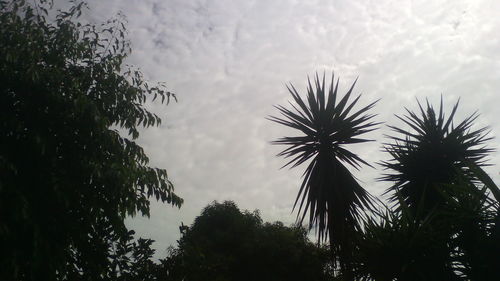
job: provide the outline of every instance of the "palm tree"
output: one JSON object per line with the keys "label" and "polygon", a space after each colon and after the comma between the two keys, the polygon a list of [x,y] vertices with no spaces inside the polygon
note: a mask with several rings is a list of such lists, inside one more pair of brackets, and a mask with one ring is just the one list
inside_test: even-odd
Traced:
{"label": "palm tree", "polygon": [[444,200],[442,194],[444,185],[454,184],[458,175],[464,175],[471,181],[478,180],[471,171],[471,166],[479,167],[485,164],[484,157],[493,150],[484,146],[485,142],[491,138],[487,137],[487,127],[474,130],[470,127],[479,115],[475,113],[466,118],[455,127],[453,121],[459,102],[455,104],[450,115],[446,118],[443,109],[442,98],[438,114],[428,102],[425,111],[417,99],[420,111],[420,116],[406,108],[407,116],[395,116],[411,128],[409,129],[393,126],[388,126],[399,136],[388,136],[395,142],[385,145],[385,150],[392,156],[391,160],[382,162],[383,167],[393,172],[384,175],[381,179],[394,183],[385,193],[391,193],[391,199],[398,205],[400,195],[413,212],[420,206],[423,214],[433,208],[443,204]]}
{"label": "palm tree", "polygon": [[[453,185],[448,189],[447,204],[443,217],[442,224],[448,224],[453,226],[450,247],[453,250],[451,254],[455,265],[455,272],[460,276],[467,280],[500,280],[500,272],[497,267],[500,263],[500,207],[498,198],[495,198],[495,191],[498,195],[498,188],[485,173],[484,175],[477,175],[478,178],[487,177],[484,185],[471,183],[467,181],[463,181]],[[472,169],[471,173],[477,173],[478,169]]]}
{"label": "palm tree", "polygon": [[497,196],[500,190],[487,175],[480,170],[474,168],[470,171],[485,184],[470,181],[468,176],[458,176],[454,184],[446,185],[443,194],[444,205],[428,211],[425,215],[417,214],[409,209],[400,195],[400,208],[396,210],[388,208],[377,217],[367,217],[363,224],[363,229],[358,234],[354,259],[356,280],[500,280],[500,272],[496,269],[500,261],[500,207]]}
{"label": "palm tree", "polygon": [[357,276],[363,278],[374,278],[378,280],[471,280],[498,280],[498,274],[492,271],[494,264],[498,264],[499,234],[498,227],[500,190],[480,167],[485,165],[485,157],[493,150],[484,146],[487,139],[487,128],[471,129],[478,115],[474,113],[455,126],[453,121],[459,102],[455,104],[449,116],[445,118],[442,99],[438,112],[427,102],[425,110],[419,102],[420,115],[406,109],[407,115],[398,118],[411,128],[407,128],[388,126],[398,135],[389,136],[394,142],[385,146],[385,150],[392,156],[391,160],[381,163],[389,171],[381,178],[394,184],[385,192],[390,194],[395,208],[386,208],[386,214],[376,218],[368,218],[365,222],[358,241],[355,258]]}
{"label": "palm tree", "polygon": [[379,281],[406,280],[458,280],[453,271],[449,248],[445,245],[451,240],[446,227],[433,224],[437,216],[437,212],[431,212],[417,221],[412,213],[403,208],[397,212],[388,208],[377,216],[367,218],[363,224],[363,228],[358,234],[354,259],[356,280],[375,280]]}
{"label": "palm tree", "polygon": [[373,199],[369,193],[361,187],[355,178],[344,164],[348,164],[357,169],[363,164],[370,165],[357,155],[346,149],[346,145],[371,141],[358,136],[374,130],[377,123],[370,121],[374,115],[365,113],[375,105],[375,101],[357,111],[352,111],[361,95],[349,102],[356,80],[347,92],[337,103],[338,78],[335,86],[333,73],[328,91],[325,90],[325,74],[322,80],[316,75],[314,88],[308,78],[307,99],[302,99],[293,85],[287,87],[296,104],[289,103],[292,108],[288,109],[282,106],[276,106],[283,117],[268,117],[272,121],[299,130],[301,136],[284,137],[272,142],[276,144],[289,146],[277,155],[292,159],[284,167],[289,166],[293,168],[309,160],[310,161],[303,175],[303,180],[294,204],[294,209],[298,206],[297,220],[302,223],[308,212],[310,229],[317,226],[319,242],[329,239],[335,265],[339,265],[343,276],[349,280],[353,280],[350,259],[353,249],[353,243],[352,239],[355,231],[359,226],[359,219],[363,212],[373,207]]}

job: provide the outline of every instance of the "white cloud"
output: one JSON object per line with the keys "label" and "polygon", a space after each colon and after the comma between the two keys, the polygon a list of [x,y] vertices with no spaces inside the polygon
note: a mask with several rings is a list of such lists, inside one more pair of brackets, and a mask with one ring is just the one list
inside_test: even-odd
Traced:
{"label": "white cloud", "polygon": [[[167,168],[179,194],[186,199],[180,211],[154,202],[151,219],[135,219],[128,222],[142,234],[155,239],[160,250],[174,243],[179,236],[178,227],[181,221],[188,225],[205,205],[214,200],[233,199],[243,209],[260,209],[264,219],[292,222],[295,215],[290,213],[300,180],[301,170],[278,170],[286,162],[273,156],[281,149],[268,143],[290,131],[264,119],[268,115],[277,113],[271,105],[284,103],[290,99],[284,84],[291,81],[300,91],[305,89],[306,75],[334,69],[340,76],[343,91],[359,75],[356,91],[365,94],[360,102],[365,104],[382,97],[374,111],[379,113],[377,120],[393,124],[397,122],[393,114],[403,113],[403,106],[416,109],[415,97],[437,103],[442,93],[447,109],[461,96],[458,119],[478,110],[482,113],[477,125],[491,125],[493,136],[500,136],[497,108],[499,98],[500,42],[496,33],[500,28],[500,2],[496,1],[321,1],[201,1],[117,0],[111,1],[90,1],[90,18],[96,20],[108,18],[120,10],[127,16],[129,35],[134,48],[129,62],[140,67],[151,80],[166,82],[179,96],[179,103],[166,106],[151,103],[150,108],[165,118],[162,127],[144,130],[140,141],[155,166]],[[379,195],[388,185],[374,180],[382,173],[380,167],[363,169],[356,174],[370,191]],[[380,151],[379,141],[353,149],[372,163],[388,157]],[[498,183],[499,156],[494,153],[489,170]],[[370,136],[380,141],[387,129],[383,128]],[[490,143],[493,148],[498,148],[499,140]]]}

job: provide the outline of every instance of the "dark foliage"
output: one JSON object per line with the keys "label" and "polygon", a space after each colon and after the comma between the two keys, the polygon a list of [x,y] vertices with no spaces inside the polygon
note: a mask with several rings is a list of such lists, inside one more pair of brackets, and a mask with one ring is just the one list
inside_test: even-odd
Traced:
{"label": "dark foliage", "polygon": [[388,191],[396,208],[386,210],[384,214],[377,217],[367,219],[358,237],[355,259],[356,263],[356,275],[363,280],[499,280],[500,274],[496,267],[500,262],[500,234],[498,228],[500,190],[481,168],[485,158],[492,150],[485,147],[486,137],[486,128],[472,130],[472,124],[477,117],[475,113],[454,127],[453,119],[459,103],[455,104],[449,117],[445,118],[441,101],[438,114],[428,102],[425,111],[419,103],[421,116],[407,110],[408,116],[397,117],[410,127],[410,131],[394,126],[389,127],[402,136],[391,137],[396,143],[386,145],[385,149],[394,159],[382,164],[394,172],[386,175],[382,178],[395,183]]}
{"label": "dark foliage", "polygon": [[491,138],[486,137],[486,128],[473,130],[472,126],[478,115],[474,113],[455,126],[453,121],[458,105],[458,101],[454,106],[450,115],[446,118],[443,109],[442,100],[437,114],[434,109],[428,102],[425,111],[419,102],[420,115],[407,109],[407,115],[398,118],[411,128],[408,129],[392,126],[388,126],[399,135],[390,137],[395,143],[385,145],[385,149],[394,159],[382,163],[384,167],[392,172],[385,175],[382,179],[395,183],[388,191],[392,194],[392,200],[397,204],[399,193],[408,206],[413,209],[419,204],[423,209],[428,210],[443,203],[442,187],[447,184],[453,184],[458,175],[468,175],[470,181],[476,180],[470,172],[470,165],[482,166],[484,158],[493,150],[484,147],[484,143]]}
{"label": "dark foliage", "polygon": [[359,280],[457,280],[450,261],[450,250],[447,243],[451,240],[448,234],[447,225],[437,225],[432,222],[436,219],[435,213],[416,221],[411,212],[397,212],[387,211],[380,217],[367,219],[364,225],[363,231],[357,241],[357,252],[355,256],[356,274]]}
{"label": "dark foliage", "polygon": [[305,102],[291,84],[288,89],[296,104],[289,103],[293,109],[289,110],[282,106],[275,106],[285,118],[271,117],[269,119],[280,124],[299,130],[302,136],[284,137],[274,142],[276,144],[290,146],[277,155],[292,158],[285,166],[295,167],[311,159],[304,174],[304,178],[295,202],[294,207],[299,206],[299,219],[301,223],[308,212],[310,227],[318,226],[319,241],[325,239],[329,236],[330,244],[335,256],[339,256],[340,267],[348,267],[348,260],[352,250],[351,239],[359,220],[359,217],[373,206],[372,199],[368,192],[360,186],[355,178],[344,165],[344,162],[358,169],[361,164],[369,164],[344,147],[349,144],[362,143],[369,141],[358,136],[374,130],[377,123],[369,122],[374,115],[366,113],[374,106],[374,102],[356,111],[352,111],[361,96],[356,97],[353,101],[349,101],[354,87],[354,83],[346,94],[337,101],[338,79],[334,86],[333,74],[329,88],[325,90],[325,76],[321,81],[316,74],[315,87],[309,83]]}
{"label": "dark foliage", "polygon": [[[128,281],[152,281],[157,280],[158,270],[158,265],[154,263],[152,258],[155,251],[151,247],[154,241],[150,239],[134,239],[134,231],[129,231],[125,234],[122,233],[116,234],[112,227],[103,225],[96,226],[100,231],[92,238],[92,247],[85,250],[85,252],[72,256],[70,261],[62,273],[57,275],[57,279],[62,280],[82,281],[87,280],[105,280]],[[103,252],[108,254],[107,256],[100,254]],[[97,260],[88,260],[93,257]]]}
{"label": "dark foliage", "polygon": [[460,181],[456,184],[448,186],[446,194],[446,206],[441,215],[441,220],[437,222],[450,227],[453,233],[450,240],[451,257],[455,272],[459,276],[464,280],[500,280],[500,270],[497,268],[500,263],[500,203],[490,195],[493,193],[498,193],[499,189],[486,174],[478,175],[483,171],[475,168],[470,171],[475,174],[480,180],[487,183],[480,188],[476,188],[478,184],[474,185],[465,180]]}
{"label": "dark foliage", "polygon": [[174,192],[165,170],[148,166],[148,158],[141,147],[134,141],[139,135],[138,127],[159,126],[161,119],[143,107],[147,99],[159,98],[167,101],[172,95],[161,85],[150,86],[144,80],[140,72],[132,69],[122,69],[123,60],[131,50],[125,38],[123,21],[119,19],[109,21],[100,26],[79,24],[77,19],[84,4],[73,5],[68,11],[48,12],[51,4],[44,1],[27,4],[23,1],[0,1],[0,144],[0,250],[0,279],[19,280],[47,280],[64,279],[78,272],[88,280],[106,279],[107,266],[113,257],[111,245],[127,238],[129,232],[124,225],[126,215],[149,215],[149,197],[178,206],[183,202]]}
{"label": "dark foliage", "polygon": [[172,249],[169,257],[162,261],[164,280],[253,280],[329,280],[330,272],[328,252],[323,248],[319,248],[312,243],[308,241],[305,229],[298,227],[287,227],[280,223],[263,223],[258,213],[241,212],[234,203],[227,201],[223,203],[214,203],[206,207],[200,216],[196,218],[192,226],[182,228],[183,234],[176,249]]}
{"label": "dark foliage", "polygon": [[499,203],[489,195],[488,190],[499,189],[494,185],[487,185],[482,188],[478,188],[466,180],[457,180],[456,184],[447,186],[446,192],[443,196],[445,201],[444,206],[432,210],[424,217],[417,215],[407,207],[403,200],[399,211],[388,210],[379,217],[367,219],[364,225],[363,231],[359,233],[355,258],[356,268],[356,274],[360,280],[499,280],[500,276],[497,266],[500,261],[500,234],[498,226],[499,216]]}

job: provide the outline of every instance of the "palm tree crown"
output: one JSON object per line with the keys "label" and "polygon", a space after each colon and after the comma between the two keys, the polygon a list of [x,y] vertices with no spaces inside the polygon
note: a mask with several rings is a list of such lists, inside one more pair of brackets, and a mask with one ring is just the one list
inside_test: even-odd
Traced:
{"label": "palm tree crown", "polygon": [[456,112],[459,102],[455,104],[450,115],[446,119],[443,109],[442,99],[437,114],[427,100],[426,111],[419,102],[420,116],[406,108],[407,115],[397,117],[410,127],[412,131],[393,126],[388,126],[400,136],[389,136],[395,143],[385,145],[384,149],[392,156],[392,160],[382,162],[383,167],[393,172],[383,176],[382,180],[393,181],[393,186],[386,192],[393,192],[391,199],[397,202],[400,195],[408,206],[415,208],[419,205],[425,209],[431,208],[443,201],[440,189],[443,185],[453,184],[458,175],[465,175],[471,180],[475,179],[470,170],[471,165],[478,166],[484,165],[484,157],[493,150],[484,146],[484,142],[490,139],[487,135],[487,127],[472,131],[471,126],[478,116],[475,112],[456,126],[453,125],[453,118]]}
{"label": "palm tree crown", "polygon": [[[334,253],[340,256],[348,255],[349,250],[345,243],[356,226],[362,210],[373,206],[372,199],[368,192],[360,186],[353,175],[343,164],[347,163],[357,169],[363,164],[370,165],[358,156],[344,148],[346,144],[362,143],[370,140],[358,137],[373,130],[378,123],[370,122],[374,115],[365,113],[375,105],[376,101],[356,111],[351,110],[361,97],[356,97],[353,101],[349,101],[356,81],[352,85],[347,93],[337,102],[338,79],[334,86],[333,74],[328,91],[325,90],[325,75],[322,80],[316,75],[314,88],[308,78],[307,99],[302,99],[293,85],[287,87],[296,104],[289,103],[293,109],[288,109],[282,106],[276,106],[283,117],[268,117],[273,121],[301,131],[301,136],[283,137],[272,143],[290,146],[277,155],[292,159],[284,166],[296,167],[312,158],[304,173],[304,178],[293,207],[299,206],[298,218],[301,223],[309,212],[309,227],[318,226],[318,240],[322,241],[328,237]],[[342,268],[342,257],[339,261]]]}

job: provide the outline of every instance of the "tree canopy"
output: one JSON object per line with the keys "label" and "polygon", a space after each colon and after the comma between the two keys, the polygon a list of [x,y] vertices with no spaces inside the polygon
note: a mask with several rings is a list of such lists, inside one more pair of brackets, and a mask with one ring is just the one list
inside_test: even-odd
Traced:
{"label": "tree canopy", "polygon": [[171,255],[162,262],[165,266],[167,280],[328,280],[331,275],[331,267],[328,250],[324,248],[318,247],[308,240],[306,230],[301,227],[288,227],[279,222],[273,223],[263,223],[258,212],[241,211],[231,200],[221,203],[215,202],[207,206],[190,227],[182,227],[182,236],[178,243],[178,247],[171,249]]}
{"label": "tree canopy", "polygon": [[129,232],[123,223],[127,215],[149,215],[149,199],[153,198],[180,207],[182,199],[176,195],[165,169],[148,166],[148,156],[136,142],[140,127],[159,126],[161,118],[143,107],[148,99],[167,103],[174,95],[167,90],[163,84],[149,85],[139,70],[123,66],[124,59],[131,52],[122,18],[116,18],[99,25],[81,23],[78,19],[85,5],[79,2],[66,11],[50,12],[51,2],[43,1],[28,4],[24,1],[0,1],[0,126],[0,217],[1,279],[32,280],[47,280],[64,279],[73,274],[90,274],[92,280],[105,279],[108,262],[115,250],[112,246],[127,238]]}
{"label": "tree canopy", "polygon": [[[175,95],[167,90],[165,84],[149,84],[140,71],[123,63],[131,51],[123,19],[119,16],[99,25],[86,23],[79,17],[86,5],[74,0],[68,10],[54,10],[51,1],[0,0],[0,175],[0,280],[11,280],[353,280],[500,280],[500,189],[484,171],[485,159],[494,150],[487,146],[488,128],[474,128],[476,113],[456,123],[457,102],[446,116],[442,100],[437,111],[429,102],[414,111],[407,109],[405,115],[397,115],[404,126],[389,126],[393,133],[382,147],[392,158],[379,164],[386,170],[380,180],[387,181],[390,204],[386,205],[369,194],[346,166],[372,165],[349,150],[347,145],[371,141],[363,135],[377,128],[371,111],[376,101],[356,109],[360,96],[351,99],[355,82],[342,98],[338,93],[338,82],[332,77],[329,85],[317,75],[312,84],[309,80],[305,100],[291,84],[288,89],[293,98],[292,109],[276,106],[281,116],[268,119],[296,130],[300,135],[283,137],[273,143],[289,146],[278,155],[289,159],[285,166],[307,165],[294,206],[298,208],[297,225],[290,227],[280,222],[264,223],[258,211],[242,211],[231,201],[209,204],[190,226],[180,225],[181,237],[165,259],[154,260],[153,240],[134,237],[135,232],[124,225],[125,217],[137,215],[149,216],[151,198],[180,208],[184,200],[177,195],[165,169],[150,166],[148,157],[137,142],[140,129],[161,125],[161,117],[145,108],[145,103],[153,100],[167,105]],[[329,239],[330,247],[310,242],[306,233],[317,225],[318,242]],[[309,220],[309,230],[300,225],[307,216]]]}

